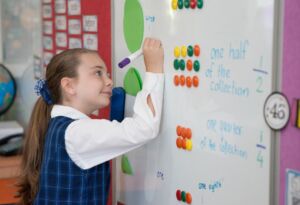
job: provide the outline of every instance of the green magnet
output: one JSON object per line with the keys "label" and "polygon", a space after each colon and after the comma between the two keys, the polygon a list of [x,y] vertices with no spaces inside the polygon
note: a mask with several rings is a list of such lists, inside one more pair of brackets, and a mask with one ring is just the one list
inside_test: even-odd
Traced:
{"label": "green magnet", "polygon": [[183,0],[178,0],[178,8],[181,9],[183,8]]}
{"label": "green magnet", "polygon": [[189,8],[190,6],[190,0],[184,0],[184,6],[185,8]]}
{"label": "green magnet", "polygon": [[188,46],[187,51],[189,57],[192,57],[193,55],[193,49],[194,51],[193,46],[189,45],[191,46]]}
{"label": "green magnet", "polygon": [[198,60],[195,60],[194,63],[194,69],[197,73],[200,69],[200,64]]}
{"label": "green magnet", "polygon": [[182,58],[180,61],[180,69],[183,71],[185,68],[185,62]]}
{"label": "green magnet", "polygon": [[175,71],[176,70],[178,70],[180,66],[180,63],[178,59],[175,59],[173,64],[174,64]]}
{"label": "green magnet", "polygon": [[185,202],[186,200],[186,195],[185,191],[182,191],[181,194],[182,201]]}
{"label": "green magnet", "polygon": [[197,3],[197,7],[200,9],[204,8],[203,7],[203,0],[198,0]]}

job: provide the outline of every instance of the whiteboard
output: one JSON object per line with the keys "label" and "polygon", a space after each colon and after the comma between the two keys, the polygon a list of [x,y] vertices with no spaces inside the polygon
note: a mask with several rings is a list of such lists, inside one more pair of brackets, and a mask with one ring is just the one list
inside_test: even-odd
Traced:
{"label": "whiteboard", "polygon": [[[129,205],[182,204],[182,197],[179,201],[176,196],[177,191],[188,193],[192,196],[192,204],[214,205],[219,204],[236,205],[240,204],[249,205],[265,205],[270,204],[271,192],[270,188],[271,178],[271,132],[265,123],[263,117],[263,107],[265,99],[272,90],[273,60],[274,0],[234,0],[222,1],[216,0],[204,1],[203,9],[182,9],[172,10],[172,0],[127,0],[127,3],[138,3],[143,11],[143,37],[152,36],[162,40],[165,51],[165,86],[163,114],[160,134],[156,139],[138,149],[126,154],[127,159],[132,169],[133,174],[125,174],[122,170],[122,156],[116,160],[116,201]],[[144,76],[144,66],[142,57],[127,68],[121,69],[117,68],[118,61],[132,53],[127,46],[123,28],[125,1],[115,0],[113,8],[114,29],[113,36],[114,76],[115,86],[123,86],[123,81],[129,67],[133,66]],[[176,46],[188,46],[199,45],[201,49],[200,56],[196,57],[178,57],[186,62],[188,59],[200,61],[200,71],[175,70],[173,63],[175,59],[174,50]],[[176,144],[178,136],[175,129],[179,125],[192,130],[192,150],[179,149]],[[199,80],[199,87],[175,86],[174,81],[174,75],[197,76]],[[126,116],[131,116],[134,96],[126,95]]]}

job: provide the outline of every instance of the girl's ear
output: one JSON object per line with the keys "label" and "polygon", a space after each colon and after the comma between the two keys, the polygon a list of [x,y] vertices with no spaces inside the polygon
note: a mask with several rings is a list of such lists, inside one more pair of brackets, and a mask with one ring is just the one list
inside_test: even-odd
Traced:
{"label": "girl's ear", "polygon": [[61,80],[61,86],[63,93],[65,93],[70,96],[72,96],[76,94],[76,86],[75,79],[67,77],[63,77]]}

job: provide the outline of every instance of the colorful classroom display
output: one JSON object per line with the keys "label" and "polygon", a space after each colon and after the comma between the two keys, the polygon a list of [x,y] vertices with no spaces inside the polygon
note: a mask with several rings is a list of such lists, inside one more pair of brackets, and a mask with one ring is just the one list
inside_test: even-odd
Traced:
{"label": "colorful classroom display", "polygon": [[[111,20],[111,4],[110,0],[96,0],[92,1],[86,0],[42,0],[41,4],[42,14],[43,44],[43,61],[44,71],[54,55],[59,53],[67,49],[78,48],[85,48],[98,51],[99,54],[106,64],[109,74],[112,71],[111,66]],[[100,112],[95,112],[93,117],[102,118],[109,118],[109,109],[105,109]]]}
{"label": "colorful classroom display", "polygon": [[93,14],[89,14],[88,8],[84,9],[82,7],[81,0],[54,0],[52,1],[44,0],[42,5],[43,21],[43,30],[44,64],[46,67],[53,55],[61,52],[66,49],[70,48],[86,48],[94,50],[98,50],[98,15]]}
{"label": "colorful classroom display", "polygon": [[[143,87],[141,81],[145,73],[143,58],[139,58],[126,67],[119,70],[117,62],[141,48],[143,38],[149,36],[161,39],[164,47],[165,55],[165,88],[161,130],[158,138],[116,160],[116,201],[120,204],[130,205],[175,204],[201,204],[205,205],[226,204],[264,205],[270,203],[271,155],[271,131],[264,121],[263,108],[265,100],[272,90],[273,33],[274,25],[273,13],[275,0],[264,4],[248,0],[244,1],[232,0],[228,1],[176,0],[125,0],[114,4],[114,50],[116,86],[128,86],[125,109],[125,116],[131,116],[136,92]],[[119,37],[123,34],[124,38]]]}

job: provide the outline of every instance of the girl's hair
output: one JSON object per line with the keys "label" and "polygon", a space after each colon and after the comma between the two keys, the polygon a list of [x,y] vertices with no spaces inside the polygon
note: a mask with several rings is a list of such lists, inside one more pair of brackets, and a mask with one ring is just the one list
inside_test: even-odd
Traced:
{"label": "girl's hair", "polygon": [[[38,190],[39,178],[43,155],[43,151],[46,133],[50,119],[50,115],[53,105],[48,105],[40,96],[34,106],[26,133],[23,147],[22,162],[21,174],[19,183],[16,185],[20,188],[16,197],[20,197],[22,205],[31,205],[33,202]],[[86,49],[79,48],[77,49],[71,49],[54,56],[51,60],[46,69],[46,81],[51,97],[53,104],[60,104],[62,101],[62,94],[60,85],[61,79],[65,77],[76,78],[77,76],[77,68],[80,63],[80,56],[83,54],[87,54],[91,53],[96,54],[98,52]]]}

